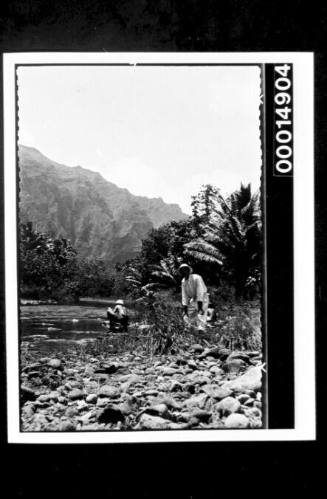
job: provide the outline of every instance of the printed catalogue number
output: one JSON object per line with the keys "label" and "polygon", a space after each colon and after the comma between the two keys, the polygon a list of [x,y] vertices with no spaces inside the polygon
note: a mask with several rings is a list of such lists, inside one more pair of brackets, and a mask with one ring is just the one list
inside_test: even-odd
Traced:
{"label": "printed catalogue number", "polygon": [[274,65],[274,175],[281,176],[293,176],[293,80],[292,65],[288,64]]}

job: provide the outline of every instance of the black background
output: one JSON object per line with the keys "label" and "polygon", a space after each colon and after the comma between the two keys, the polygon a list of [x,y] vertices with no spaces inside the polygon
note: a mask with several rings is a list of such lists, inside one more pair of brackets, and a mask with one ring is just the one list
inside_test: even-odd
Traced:
{"label": "black background", "polygon": [[[288,2],[251,0],[178,0],[96,1],[76,0],[52,1],[14,0],[1,6],[0,23],[0,52],[21,51],[262,51],[315,51],[316,102],[315,115],[316,138],[315,145],[316,167],[316,267],[317,339],[317,367],[320,366],[323,349],[319,332],[323,328],[327,280],[322,263],[327,252],[323,174],[326,151],[326,71],[327,7],[314,2],[296,1]],[[57,445],[47,446],[6,444],[5,344],[4,339],[4,290],[2,286],[0,298],[2,330],[1,342],[1,452],[5,458],[1,476],[6,477],[8,497],[78,497],[85,495],[92,497],[162,497],[203,498],[249,492],[253,494],[282,493],[290,485],[294,494],[297,488],[310,493],[318,484],[321,474],[317,452],[322,445],[323,421],[318,420],[318,442],[201,443],[102,445]],[[284,412],[283,402],[287,388],[280,385],[280,411]],[[3,204],[1,204],[0,238],[3,242]],[[1,249],[1,271],[3,283],[4,269],[2,244]],[[3,146],[3,129],[0,133],[1,157]],[[1,169],[1,186],[3,186],[3,169]],[[318,395],[318,408],[322,397]]]}

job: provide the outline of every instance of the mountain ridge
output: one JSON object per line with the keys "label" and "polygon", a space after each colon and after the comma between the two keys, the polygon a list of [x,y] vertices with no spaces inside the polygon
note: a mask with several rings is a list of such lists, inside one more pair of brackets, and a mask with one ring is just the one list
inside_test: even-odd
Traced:
{"label": "mountain ridge", "polygon": [[137,196],[107,180],[99,173],[86,169],[79,165],[71,167],[52,161],[35,148],[19,145],[20,199],[20,218],[21,222],[32,221],[37,230],[50,233],[57,237],[67,237],[82,257],[100,258],[110,262],[121,262],[136,256],[141,248],[141,242],[151,229],[174,220],[180,220],[188,218],[177,204],[167,204],[160,198],[148,198],[144,196]]}

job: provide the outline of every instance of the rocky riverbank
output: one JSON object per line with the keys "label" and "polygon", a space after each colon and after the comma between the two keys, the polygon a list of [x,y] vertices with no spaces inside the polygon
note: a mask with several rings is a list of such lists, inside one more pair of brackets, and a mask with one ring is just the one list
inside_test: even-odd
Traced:
{"label": "rocky riverbank", "polygon": [[262,428],[262,365],[260,352],[240,352],[219,348],[206,348],[200,344],[193,344],[184,352],[173,355],[155,356],[126,354],[116,355],[98,355],[86,354],[82,356],[72,353],[59,353],[46,357],[39,353],[30,351],[22,356],[21,393],[21,413],[22,431],[71,431],[156,430],[228,428]]}

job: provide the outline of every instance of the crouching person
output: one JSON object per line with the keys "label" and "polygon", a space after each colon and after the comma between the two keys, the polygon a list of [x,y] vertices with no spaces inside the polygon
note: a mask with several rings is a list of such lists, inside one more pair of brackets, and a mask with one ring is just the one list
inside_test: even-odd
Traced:
{"label": "crouching person", "polygon": [[109,307],[107,310],[107,318],[109,322],[109,326],[110,330],[118,330],[123,332],[127,332],[128,328],[128,313],[123,300],[117,300],[115,307],[113,310]]}
{"label": "crouching person", "polygon": [[181,287],[182,297],[183,315],[184,321],[188,327],[204,332],[206,329],[208,301],[207,289],[201,276],[197,274],[193,274],[192,269],[188,264],[182,264],[179,268],[180,272],[183,277]]}

